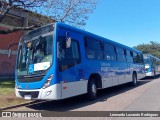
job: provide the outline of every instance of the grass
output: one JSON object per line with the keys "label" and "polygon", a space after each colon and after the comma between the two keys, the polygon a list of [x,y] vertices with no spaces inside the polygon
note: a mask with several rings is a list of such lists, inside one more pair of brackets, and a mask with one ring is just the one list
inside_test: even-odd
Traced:
{"label": "grass", "polygon": [[11,94],[9,93],[14,93],[15,81],[13,80],[2,80],[4,81],[0,81],[0,95]]}
{"label": "grass", "polygon": [[17,98],[15,94],[15,81],[13,80],[0,80],[0,108],[7,107],[20,104],[25,103],[30,101],[22,99],[21,98]]}

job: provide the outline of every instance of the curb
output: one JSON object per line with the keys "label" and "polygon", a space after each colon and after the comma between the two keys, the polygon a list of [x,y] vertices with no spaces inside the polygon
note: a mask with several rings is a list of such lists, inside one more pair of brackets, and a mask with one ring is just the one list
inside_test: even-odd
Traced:
{"label": "curb", "polygon": [[32,101],[30,102],[24,103],[16,105],[6,107],[0,108],[0,111],[5,110],[6,110],[18,107],[25,106],[27,105],[36,103],[38,101]]}

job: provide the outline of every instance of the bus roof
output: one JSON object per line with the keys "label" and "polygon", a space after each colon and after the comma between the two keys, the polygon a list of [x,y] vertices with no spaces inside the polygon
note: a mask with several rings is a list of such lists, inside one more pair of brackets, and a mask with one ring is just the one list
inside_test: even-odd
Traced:
{"label": "bus roof", "polygon": [[78,29],[80,28],[73,27],[69,25],[59,22],[56,22],[56,26],[63,27],[71,30],[72,32],[72,30],[82,34],[86,35],[86,37],[90,37],[96,40],[100,40],[108,43],[116,46],[119,47],[125,48],[125,49],[140,53],[142,53],[142,52],[138,50],[127,46],[119,43],[112,40],[110,40],[106,38],[100,36],[86,31],[84,30]]}
{"label": "bus roof", "polygon": [[83,34],[87,37],[90,37],[96,40],[98,40],[103,41],[116,46],[119,47],[124,48],[128,50],[140,53],[142,53],[142,52],[138,50],[127,46],[119,43],[112,40],[110,40],[106,38],[100,36],[86,31],[84,30],[82,30],[78,28],[71,26],[61,22],[55,22],[57,23],[52,23],[38,28],[34,30],[29,32],[22,37],[23,39],[27,37],[26,36],[30,35],[31,34],[35,32],[33,31],[39,31],[37,30],[45,28],[49,26],[55,26],[53,25],[58,26],[64,28],[66,28],[72,31],[75,31],[79,33]]}

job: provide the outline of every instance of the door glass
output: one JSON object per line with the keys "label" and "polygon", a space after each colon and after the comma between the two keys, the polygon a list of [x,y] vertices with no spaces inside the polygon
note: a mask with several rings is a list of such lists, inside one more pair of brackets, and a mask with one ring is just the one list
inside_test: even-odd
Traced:
{"label": "door glass", "polygon": [[71,45],[69,48],[66,48],[65,45],[65,37],[59,37],[59,56],[58,60],[59,64],[59,70],[62,71],[63,71],[75,65],[80,63],[81,60],[80,55],[78,42],[76,40],[72,40]]}

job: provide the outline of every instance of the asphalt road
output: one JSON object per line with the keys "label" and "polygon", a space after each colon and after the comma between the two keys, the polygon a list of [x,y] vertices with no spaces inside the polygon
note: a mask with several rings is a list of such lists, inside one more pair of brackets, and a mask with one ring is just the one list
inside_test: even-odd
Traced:
{"label": "asphalt road", "polygon": [[[135,87],[131,86],[128,84],[118,86],[110,88],[108,88],[104,90],[100,90],[98,93],[98,98],[94,101],[88,101],[85,99],[85,95],[75,97],[63,100],[57,101],[49,101],[41,104],[33,105],[11,109],[13,111],[56,111],[54,112],[65,111],[160,111],[160,76],[155,79],[147,78],[143,80],[139,80],[137,86]],[[119,118],[120,120],[123,118]],[[159,119],[160,119],[160,118],[156,118]]]}

